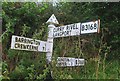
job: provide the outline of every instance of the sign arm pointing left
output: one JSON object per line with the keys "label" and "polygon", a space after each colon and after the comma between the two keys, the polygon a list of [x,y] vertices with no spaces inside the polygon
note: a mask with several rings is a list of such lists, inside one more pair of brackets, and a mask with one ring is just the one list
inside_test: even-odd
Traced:
{"label": "sign arm pointing left", "polygon": [[[39,51],[39,52],[48,52],[49,51],[48,49],[51,49],[48,47],[47,46],[50,45],[50,43],[44,41],[40,41],[40,40],[35,40],[36,39],[26,38],[26,37],[16,36],[14,35],[12,36],[12,39],[11,39],[11,49],[16,49],[16,50],[26,50],[26,51]],[[46,48],[48,48],[46,49]],[[50,51],[51,51],[51,50]]]}

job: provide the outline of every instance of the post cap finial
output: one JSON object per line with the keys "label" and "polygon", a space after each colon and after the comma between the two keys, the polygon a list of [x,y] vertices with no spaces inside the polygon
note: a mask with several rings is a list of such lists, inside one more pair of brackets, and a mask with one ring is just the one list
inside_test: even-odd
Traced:
{"label": "post cap finial", "polygon": [[59,23],[56,18],[54,14],[52,14],[52,15],[48,20],[46,23],[59,24]]}

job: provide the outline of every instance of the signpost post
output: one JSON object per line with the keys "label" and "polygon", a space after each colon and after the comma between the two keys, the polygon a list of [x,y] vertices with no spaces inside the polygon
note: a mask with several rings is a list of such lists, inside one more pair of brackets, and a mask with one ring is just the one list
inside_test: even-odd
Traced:
{"label": "signpost post", "polygon": [[[51,62],[53,49],[53,39],[59,37],[74,36],[78,35],[78,36],[82,34],[93,33],[98,32],[99,34],[100,28],[100,20],[93,21],[89,22],[81,23],[77,23],[63,26],[55,27],[55,24],[59,24],[55,16],[54,15],[53,13],[52,15],[48,20],[46,23],[50,24],[48,26],[49,33],[48,31],[48,37],[47,42],[34,39],[23,37],[13,35],[12,37],[11,44],[11,49],[22,50],[32,51],[47,52],[46,57],[47,63],[49,64]],[[62,57],[58,57],[57,62],[57,66],[83,66],[84,64],[84,59],[74,58]],[[80,52],[81,54],[81,50],[80,48]]]}
{"label": "signpost post", "polygon": [[84,66],[85,62],[84,63],[84,59],[75,58],[67,57],[59,57],[57,58],[57,62],[56,66],[60,67],[73,66]]}
{"label": "signpost post", "polygon": [[54,28],[53,29],[53,36],[54,38],[58,37],[62,37],[71,36],[80,35],[80,27],[81,23],[74,23],[76,24],[64,25],[66,26],[61,26]]}
{"label": "signpost post", "polygon": [[[54,15],[53,13],[51,17],[50,17],[46,23],[50,24],[48,26],[48,31],[49,29],[48,35],[47,42],[33,39],[24,37],[17,36],[13,35],[12,37],[11,44],[11,49],[22,50],[32,51],[47,52],[46,55],[47,64],[50,65],[51,60],[52,60],[53,44],[53,39],[59,37],[75,36],[77,35],[78,36],[82,34],[99,32],[100,30],[100,20],[90,22],[82,23],[77,23],[63,26],[55,27],[55,24],[59,24],[55,16]],[[56,66],[60,67],[73,66],[84,66],[85,62],[84,59],[75,58],[63,57],[59,57],[57,58],[57,62]],[[80,48],[80,55],[81,53],[81,47]],[[79,38],[79,43],[80,41],[80,36]],[[50,71],[51,73],[52,76],[52,71]],[[81,46],[81,44],[79,45]]]}
{"label": "signpost post", "polygon": [[81,31],[80,29],[81,33],[81,34],[94,33],[99,31],[99,25],[100,27],[99,23],[100,25],[100,20],[95,21],[87,22],[81,24]]}
{"label": "signpost post", "polygon": [[50,46],[52,46],[52,44],[47,42],[34,39],[23,37],[13,35],[12,37],[11,44],[11,49],[21,50],[32,51],[46,52],[51,51]]}
{"label": "signpost post", "polygon": [[52,15],[48,20],[46,23],[50,24],[48,26],[49,33],[48,31],[48,37],[47,42],[51,43],[50,49],[52,50],[48,52],[47,51],[46,57],[48,65],[51,61],[52,57],[53,43],[53,30],[55,27],[54,23],[55,24],[59,24],[55,16],[54,15],[53,13]]}
{"label": "signpost post", "polygon": [[100,20],[96,20],[96,21],[87,22],[83,23],[76,23],[63,26],[56,27],[52,27],[50,30],[52,34],[48,34],[52,37],[55,38],[61,37],[74,36],[78,36],[82,34],[93,33],[94,33],[98,32],[99,34],[100,26]]}

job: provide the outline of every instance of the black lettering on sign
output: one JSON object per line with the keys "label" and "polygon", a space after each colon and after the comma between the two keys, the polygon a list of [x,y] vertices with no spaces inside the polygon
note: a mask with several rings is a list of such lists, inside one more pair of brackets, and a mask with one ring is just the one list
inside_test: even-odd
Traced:
{"label": "black lettering on sign", "polygon": [[63,31],[64,29],[64,27],[59,27],[61,28],[60,31]]}
{"label": "black lettering on sign", "polygon": [[72,30],[76,29],[76,28],[75,24],[71,24],[73,25],[70,25],[70,30]]}
{"label": "black lettering on sign", "polygon": [[72,30],[73,28],[73,30],[76,29],[76,25],[74,23],[73,26]]}
{"label": "black lettering on sign", "polygon": [[46,50],[46,43],[43,47],[43,50]]}
{"label": "black lettering on sign", "polygon": [[88,25],[86,23],[85,28],[85,30],[88,30]]}
{"label": "black lettering on sign", "polygon": [[27,49],[31,50],[31,45],[29,45],[28,44]]}
{"label": "black lettering on sign", "polygon": [[26,49],[26,46],[24,44],[20,44],[20,49]]}
{"label": "black lettering on sign", "polygon": [[64,29],[64,27],[59,27],[58,26],[57,31],[63,31]]}
{"label": "black lettering on sign", "polygon": [[65,36],[69,35],[69,31],[65,31],[64,36]]}
{"label": "black lettering on sign", "polygon": [[66,30],[70,30],[68,24],[66,27]]}
{"label": "black lettering on sign", "polygon": [[62,31],[64,30],[64,26],[60,26],[62,27],[57,27],[53,29],[53,32],[57,32]]}
{"label": "black lettering on sign", "polygon": [[20,49],[26,49],[26,46],[24,44],[20,44]]}
{"label": "black lettering on sign", "polygon": [[38,41],[36,41],[36,45],[40,45],[40,42]]}
{"label": "black lettering on sign", "polygon": [[85,27],[83,24],[81,30],[84,31]]}
{"label": "black lettering on sign", "polygon": [[68,62],[71,60],[67,59]]}
{"label": "black lettering on sign", "polygon": [[70,24],[72,25],[67,25],[66,28],[66,30],[73,30],[78,29],[77,24]]}
{"label": "black lettering on sign", "polygon": [[69,25],[67,25],[69,31],[70,29],[71,31],[71,26]]}
{"label": "black lettering on sign", "polygon": [[29,44],[35,44],[35,39],[31,40],[27,39],[29,40]]}
{"label": "black lettering on sign", "polygon": [[57,31],[60,31],[61,27],[59,27],[58,26]]}
{"label": "black lettering on sign", "polygon": [[26,49],[24,50],[28,49],[29,45],[27,45],[21,44],[21,49]]}
{"label": "black lettering on sign", "polygon": [[61,60],[62,61],[64,61],[63,57]]}
{"label": "black lettering on sign", "polygon": [[26,45],[22,44],[19,45],[21,45],[21,49],[27,49]]}
{"label": "black lettering on sign", "polygon": [[31,49],[34,49],[34,46],[32,46]]}
{"label": "black lettering on sign", "polygon": [[24,42],[27,43],[27,39],[25,37]]}
{"label": "black lettering on sign", "polygon": [[64,66],[67,66],[67,64],[68,63],[64,62]]}
{"label": "black lettering on sign", "polygon": [[23,43],[30,44],[40,45],[40,42],[38,40],[25,38],[23,37],[15,37],[15,42],[19,42]]}
{"label": "black lettering on sign", "polygon": [[90,28],[92,31],[93,27],[93,24],[91,24]]}
{"label": "black lettering on sign", "polygon": [[20,42],[20,38],[19,37],[15,37],[15,42]]}
{"label": "black lettering on sign", "polygon": [[94,24],[94,29],[98,28],[97,27],[97,24],[95,22]]}
{"label": "black lettering on sign", "polygon": [[97,24],[95,23],[93,24],[86,24],[81,26],[81,31],[93,30],[94,28],[94,30],[97,29]]}
{"label": "black lettering on sign", "polygon": [[29,40],[29,44],[35,44],[35,39],[32,40],[28,39]]}
{"label": "black lettering on sign", "polygon": [[56,32],[56,28],[55,29],[54,27],[53,32]]}
{"label": "black lettering on sign", "polygon": [[19,43],[15,43],[15,48],[19,48],[20,47]]}
{"label": "black lettering on sign", "polygon": [[63,31],[54,33],[53,36],[56,37],[63,36],[67,36],[71,35],[71,30],[69,31]]}
{"label": "black lettering on sign", "polygon": [[76,29],[79,29],[77,25],[77,23],[76,25],[75,23]]}
{"label": "black lettering on sign", "polygon": [[36,44],[35,41],[36,43],[35,39],[31,40],[30,39],[30,44]]}
{"label": "black lettering on sign", "polygon": [[26,39],[26,43],[31,44],[31,41],[28,39]]}
{"label": "black lettering on sign", "polygon": [[24,38],[21,38],[21,42],[24,42]]}
{"label": "black lettering on sign", "polygon": [[14,47],[18,49],[27,50],[31,50],[38,51],[38,46],[28,45],[17,43],[16,42]]}
{"label": "black lettering on sign", "polygon": [[34,44],[37,45],[37,41],[35,39],[31,41],[33,45]]}
{"label": "black lettering on sign", "polygon": [[26,39],[26,43],[31,44],[31,41],[28,39]]}
{"label": "black lettering on sign", "polygon": [[76,59],[76,64],[77,66],[78,62]]}

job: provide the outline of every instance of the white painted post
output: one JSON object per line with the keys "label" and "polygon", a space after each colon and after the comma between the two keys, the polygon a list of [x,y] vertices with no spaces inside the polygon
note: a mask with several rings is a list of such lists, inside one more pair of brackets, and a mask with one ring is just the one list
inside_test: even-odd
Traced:
{"label": "white painted post", "polygon": [[53,45],[53,28],[55,28],[55,24],[59,24],[55,16],[54,15],[53,13],[52,15],[48,20],[46,23],[50,24],[48,26],[49,33],[48,31],[48,37],[47,42],[51,43],[50,46],[49,52],[47,52],[46,57],[48,65],[50,63],[52,59]]}
{"label": "white painted post", "polygon": [[51,43],[50,46],[50,51],[48,51],[46,55],[47,63],[49,64],[51,62],[53,49],[53,37],[51,36],[53,32],[50,30],[53,30],[51,29],[55,27],[54,24],[50,23],[52,24],[48,25],[48,31],[49,29],[47,42]]}

